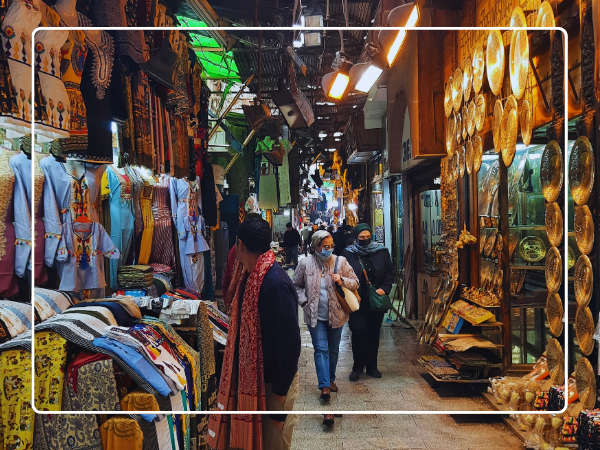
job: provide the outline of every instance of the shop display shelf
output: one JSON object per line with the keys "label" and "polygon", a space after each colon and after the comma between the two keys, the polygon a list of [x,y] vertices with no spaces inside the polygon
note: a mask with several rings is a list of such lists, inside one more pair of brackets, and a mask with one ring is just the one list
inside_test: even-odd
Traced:
{"label": "shop display shelf", "polygon": [[546,226],[544,225],[519,225],[515,226],[509,226],[509,231],[517,230],[518,231],[546,231]]}
{"label": "shop display shelf", "polygon": [[510,294],[510,306],[513,308],[544,308],[547,300],[547,289],[531,285],[526,286],[525,293],[519,294]]}
{"label": "shop display shelf", "polygon": [[526,270],[534,270],[545,271],[545,266],[539,265],[511,265],[510,267],[511,269]]}
{"label": "shop display shelf", "polygon": [[500,308],[500,305],[494,306],[487,306],[479,303],[474,300],[468,298],[461,295],[459,298],[466,301],[471,303],[477,306],[484,308]]}

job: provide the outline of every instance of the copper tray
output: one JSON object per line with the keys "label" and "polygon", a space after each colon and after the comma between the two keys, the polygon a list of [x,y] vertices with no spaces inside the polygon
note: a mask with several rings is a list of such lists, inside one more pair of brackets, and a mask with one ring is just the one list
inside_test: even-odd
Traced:
{"label": "copper tray", "polygon": [[575,238],[579,250],[583,255],[587,255],[593,250],[594,236],[594,224],[592,215],[588,206],[586,205],[575,207],[575,218],[574,222]]}
{"label": "copper tray", "polygon": [[563,219],[562,212],[559,206],[556,202],[551,203],[547,203],[546,206],[545,223],[547,236],[551,246],[557,247],[561,244],[563,237]]}
{"label": "copper tray", "polygon": [[568,175],[570,188],[573,199],[577,205],[582,205],[586,204],[592,191],[595,173],[594,157],[592,147],[588,138],[582,136],[576,140],[570,154],[569,161]]}
{"label": "copper tray", "polygon": [[562,153],[560,147],[556,141],[550,141],[546,146],[542,155],[540,166],[540,179],[542,188],[542,192],[545,198],[549,202],[555,202],[558,200],[563,184],[563,162]]}
{"label": "copper tray", "polygon": [[546,255],[546,261],[545,278],[548,291],[549,294],[553,294],[557,292],[561,285],[562,279],[562,259],[560,253],[556,247],[551,247]]}
{"label": "copper tray", "polygon": [[575,265],[574,285],[575,298],[580,308],[588,305],[592,296],[593,286],[593,270],[589,258],[585,255],[580,255]]}

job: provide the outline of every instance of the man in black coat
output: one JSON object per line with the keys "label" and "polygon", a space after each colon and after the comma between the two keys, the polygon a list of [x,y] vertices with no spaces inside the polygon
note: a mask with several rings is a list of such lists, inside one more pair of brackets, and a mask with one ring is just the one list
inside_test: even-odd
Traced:
{"label": "man in black coat", "polygon": [[287,222],[286,226],[287,231],[284,233],[284,246],[286,253],[286,266],[293,262],[292,270],[295,270],[298,264],[298,258],[299,246],[301,242],[301,238],[299,232],[293,228],[291,222]]}

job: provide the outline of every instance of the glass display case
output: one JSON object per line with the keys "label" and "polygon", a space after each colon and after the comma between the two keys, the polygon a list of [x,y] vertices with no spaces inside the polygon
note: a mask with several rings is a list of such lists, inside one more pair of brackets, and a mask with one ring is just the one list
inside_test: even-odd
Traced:
{"label": "glass display case", "polygon": [[423,256],[421,269],[427,272],[441,271],[442,265],[441,255],[442,253],[440,248],[442,232],[441,207],[441,190],[426,190],[419,193],[420,202],[419,202],[421,223],[420,224],[421,231],[420,244],[418,251],[422,251]]}

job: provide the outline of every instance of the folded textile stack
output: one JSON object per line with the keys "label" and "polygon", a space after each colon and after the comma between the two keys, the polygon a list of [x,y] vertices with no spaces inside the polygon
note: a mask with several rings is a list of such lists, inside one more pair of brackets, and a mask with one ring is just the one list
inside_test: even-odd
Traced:
{"label": "folded textile stack", "polygon": [[122,266],[118,268],[117,278],[117,282],[119,289],[136,288],[149,288],[152,286],[154,278],[154,272],[152,266],[142,265],[132,265],[130,266]]}
{"label": "folded textile stack", "polygon": [[[165,296],[162,310],[161,310],[159,318],[173,324],[180,324],[181,320],[190,318],[197,315],[200,304],[200,300],[195,300],[181,299],[173,300],[169,297]],[[164,307],[166,303],[168,306]]]}
{"label": "folded textile stack", "polygon": [[209,320],[212,326],[213,332],[213,336],[214,340],[223,345],[226,345],[228,329],[229,327],[229,317],[223,313],[217,308],[216,303],[205,301],[204,302],[207,306]]}
{"label": "folded textile stack", "polygon": [[171,284],[174,282],[176,274],[174,270],[169,266],[163,264],[153,263],[149,265],[153,268],[155,276],[157,275],[155,274],[160,274],[166,277],[170,280]]}
{"label": "folded textile stack", "polygon": [[488,365],[488,360],[483,356],[477,353],[471,352],[453,353],[449,357],[450,361],[460,370],[471,370],[482,369]]}

